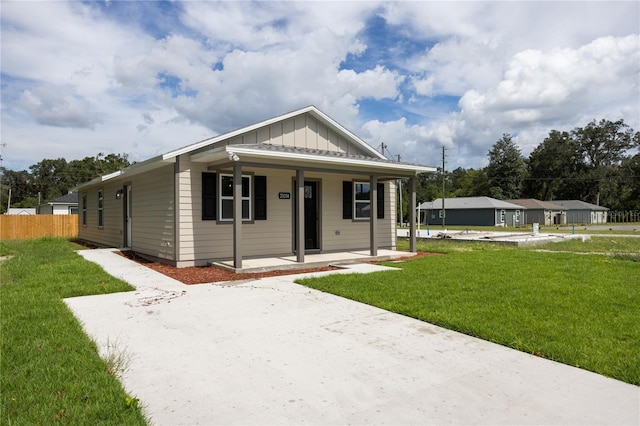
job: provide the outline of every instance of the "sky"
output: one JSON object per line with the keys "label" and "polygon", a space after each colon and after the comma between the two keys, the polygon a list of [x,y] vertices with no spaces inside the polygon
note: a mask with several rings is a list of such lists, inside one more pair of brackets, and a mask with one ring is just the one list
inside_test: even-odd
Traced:
{"label": "sky", "polygon": [[430,166],[441,166],[443,145],[446,150],[446,169],[486,167],[488,150],[506,133],[510,134],[526,157],[553,130],[571,130],[595,120],[623,120],[635,130],[640,130],[640,1],[504,1],[290,2],[268,1],[89,1],[0,1],[1,165],[12,170],[25,170],[44,159],[64,158],[68,161],[101,154],[127,154],[131,162],[145,159],[313,104],[377,150],[383,143],[390,158]]}

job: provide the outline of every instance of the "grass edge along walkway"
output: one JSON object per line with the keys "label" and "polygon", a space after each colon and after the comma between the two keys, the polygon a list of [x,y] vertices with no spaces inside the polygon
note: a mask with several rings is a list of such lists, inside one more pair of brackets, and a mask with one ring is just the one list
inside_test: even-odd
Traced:
{"label": "grass edge along walkway", "polygon": [[0,423],[5,425],[24,424],[40,425],[63,424],[146,425],[147,421],[135,397],[127,395],[117,377],[117,370],[126,360],[104,360],[99,356],[96,345],[84,332],[80,324],[62,299],[77,296],[109,293],[132,290],[129,285],[110,276],[98,266],[81,258],[67,239],[45,238],[36,240],[8,241],[2,243],[2,251],[11,256],[0,264],[0,325],[1,337],[0,384],[2,409]]}
{"label": "grass edge along walkway", "polygon": [[581,368],[636,385],[640,385],[640,327],[640,309],[640,264],[596,255],[582,255],[567,253],[543,253],[510,249],[465,251],[413,259],[400,264],[385,263],[403,270],[360,275],[333,275],[295,281],[306,286],[382,308],[522,351]]}

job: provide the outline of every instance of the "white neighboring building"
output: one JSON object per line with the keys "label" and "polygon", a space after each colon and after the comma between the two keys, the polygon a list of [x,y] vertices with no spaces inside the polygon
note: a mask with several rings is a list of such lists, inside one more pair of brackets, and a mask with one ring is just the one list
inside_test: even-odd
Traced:
{"label": "white neighboring building", "polygon": [[5,214],[10,215],[35,215],[36,213],[36,208],[9,208],[8,212]]}
{"label": "white neighboring building", "polygon": [[74,192],[71,192],[67,194],[39,205],[37,209],[37,214],[52,214],[57,215],[78,214],[78,194]]}

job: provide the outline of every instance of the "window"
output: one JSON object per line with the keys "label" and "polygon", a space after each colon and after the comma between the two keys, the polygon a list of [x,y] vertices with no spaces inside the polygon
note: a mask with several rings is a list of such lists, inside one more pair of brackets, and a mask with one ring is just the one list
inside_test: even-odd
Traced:
{"label": "window", "polygon": [[103,205],[104,199],[103,194],[103,190],[98,190],[98,225],[99,227],[103,227]]}
{"label": "window", "polygon": [[355,214],[354,219],[368,219],[370,216],[370,184],[361,182],[354,182],[354,210]]}
{"label": "window", "polygon": [[[233,220],[233,190],[234,180],[232,175],[221,174],[220,183],[220,221],[229,221]],[[251,176],[242,175],[242,220],[251,221]]]}
{"label": "window", "polygon": [[515,222],[518,223],[520,222],[520,212],[521,211],[517,210],[515,212]]}
{"label": "window", "polygon": [[[359,182],[343,181],[343,219],[365,220],[370,218],[370,182]],[[384,218],[384,183],[378,183],[377,188],[377,218]]]}
{"label": "window", "polygon": [[87,195],[88,194],[84,193],[82,195],[82,225],[85,226],[86,226],[87,222]]}
{"label": "window", "polygon": [[504,223],[505,221],[505,217],[506,215],[505,210],[501,210],[500,213],[500,223]]}
{"label": "window", "polygon": [[[206,172],[202,174],[202,220],[216,220],[229,222],[233,220],[233,175],[229,174],[219,174]],[[258,176],[244,175],[242,178],[242,218],[246,221],[267,219],[267,187],[266,176]]]}

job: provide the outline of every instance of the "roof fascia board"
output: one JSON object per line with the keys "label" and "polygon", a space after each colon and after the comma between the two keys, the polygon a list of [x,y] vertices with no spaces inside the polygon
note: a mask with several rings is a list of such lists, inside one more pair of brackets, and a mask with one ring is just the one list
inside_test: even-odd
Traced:
{"label": "roof fascia board", "polygon": [[[270,163],[248,162],[242,162],[242,167],[253,168],[267,168],[281,170],[298,170],[302,169],[306,172],[331,173],[369,176],[374,175],[378,176],[378,181],[389,180],[393,180],[405,178],[409,178],[416,175],[416,172],[400,172],[397,170],[382,169],[384,170],[366,170],[349,168],[349,169],[328,168],[308,166],[302,166],[299,164],[279,164],[275,165]],[[232,169],[231,163],[225,163],[209,166],[207,170],[215,170]]]}
{"label": "roof fascia board", "polygon": [[379,169],[405,171],[420,173],[436,172],[436,168],[432,167],[414,165],[403,163],[381,163],[374,161],[363,160],[359,159],[347,158],[323,157],[310,154],[274,152],[266,151],[257,151],[252,149],[244,148],[240,145],[224,147],[226,151],[235,153],[237,155],[242,155],[283,159],[305,161],[319,163],[337,164],[355,166],[364,166]]}

